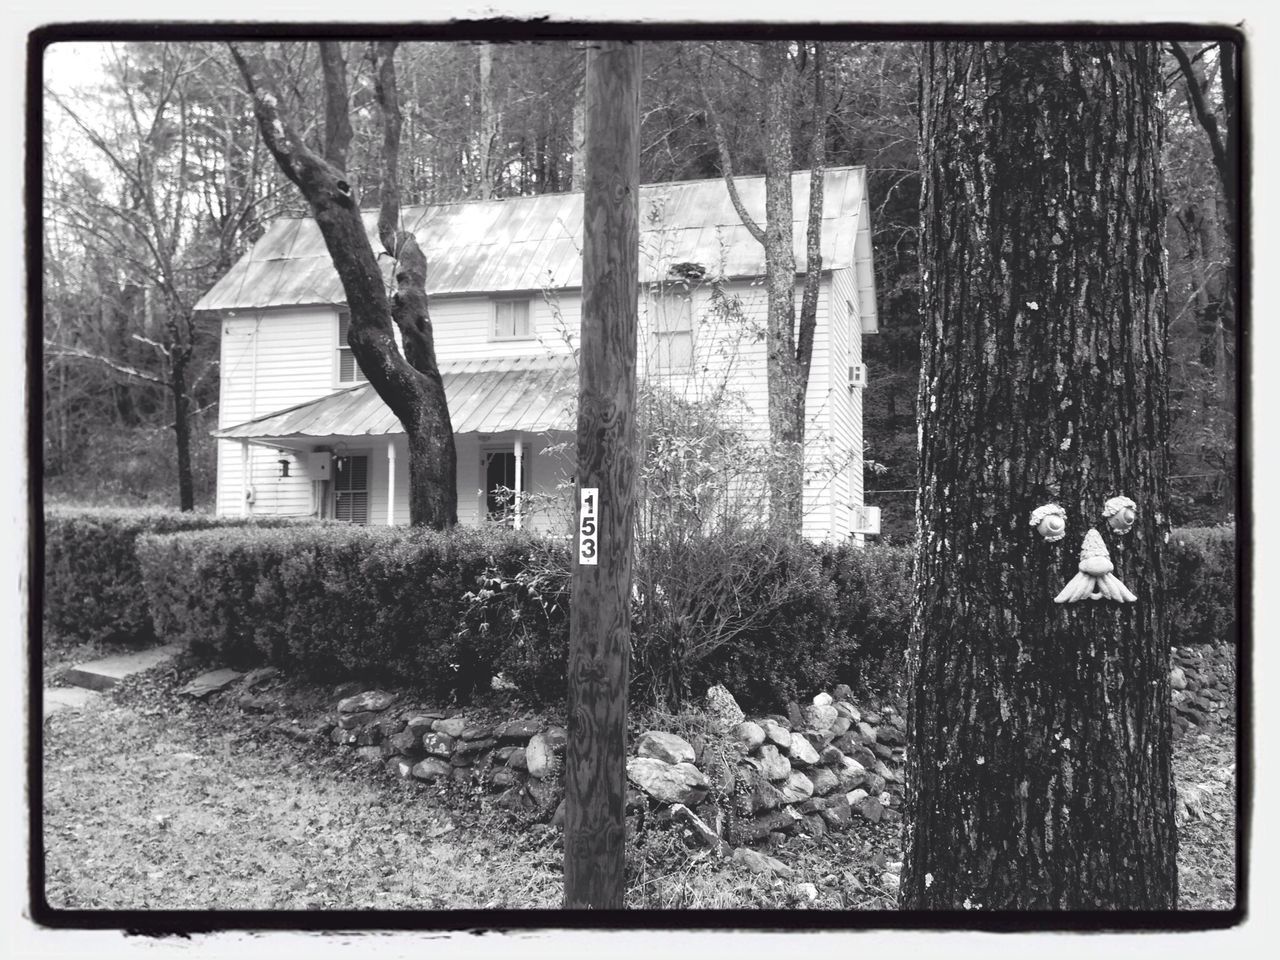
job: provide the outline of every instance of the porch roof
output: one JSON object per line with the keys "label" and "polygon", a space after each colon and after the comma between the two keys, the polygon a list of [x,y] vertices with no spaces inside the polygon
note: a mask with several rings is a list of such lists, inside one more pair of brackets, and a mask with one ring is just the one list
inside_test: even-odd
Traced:
{"label": "porch roof", "polygon": [[[574,430],[577,389],[577,371],[570,359],[506,358],[440,364],[454,434]],[[226,439],[329,437],[401,434],[404,427],[368,383],[342,389],[329,395],[212,432],[214,437]]]}

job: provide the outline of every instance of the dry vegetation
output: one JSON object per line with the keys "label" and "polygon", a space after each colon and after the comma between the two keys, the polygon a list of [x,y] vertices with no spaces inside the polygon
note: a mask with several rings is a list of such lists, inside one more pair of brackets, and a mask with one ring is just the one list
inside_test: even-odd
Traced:
{"label": "dry vegetation", "polygon": [[[47,901],[57,909],[364,909],[555,908],[561,899],[562,856],[559,830],[464,798],[454,790],[403,782],[331,748],[296,742],[268,728],[271,718],[244,714],[232,703],[195,704],[175,694],[194,666],[171,664],[134,678],[82,712],[57,713],[44,724],[44,824]],[[650,820],[632,838],[627,861],[627,905],[634,908],[731,909],[893,909],[895,896],[880,884],[886,865],[902,858],[896,826],[858,822],[849,832],[817,839],[792,838],[773,853],[795,871],[787,878],[752,873],[685,844],[676,828]],[[1225,909],[1234,895],[1234,777],[1226,788],[1208,792],[1201,802],[1202,816],[1183,825],[1180,862],[1184,908]],[[1233,760],[1234,738],[1226,730],[1202,740],[1188,738],[1177,747],[1179,777],[1198,783]],[[290,713],[306,718],[331,705],[325,692],[289,684]]]}

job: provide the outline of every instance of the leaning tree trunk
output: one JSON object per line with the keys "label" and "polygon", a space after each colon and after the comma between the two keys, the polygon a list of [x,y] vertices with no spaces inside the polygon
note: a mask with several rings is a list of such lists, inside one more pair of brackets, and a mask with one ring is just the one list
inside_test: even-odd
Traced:
{"label": "leaning tree trunk", "polygon": [[[1163,548],[1168,531],[1165,491],[1167,422],[1158,49],[1153,43],[949,43],[929,46],[922,64],[922,234],[923,302],[917,584],[910,657],[909,817],[901,902],[916,909],[1170,909],[1177,905]],[[1103,532],[1119,579],[1136,594],[1136,602],[1053,602],[1076,572],[1083,537],[1093,527]],[[1033,509],[1049,502],[1065,508],[1066,537],[1049,543],[1028,522]],[[1137,501],[1137,524],[1123,537],[1102,519],[1103,503],[1118,494]]]}

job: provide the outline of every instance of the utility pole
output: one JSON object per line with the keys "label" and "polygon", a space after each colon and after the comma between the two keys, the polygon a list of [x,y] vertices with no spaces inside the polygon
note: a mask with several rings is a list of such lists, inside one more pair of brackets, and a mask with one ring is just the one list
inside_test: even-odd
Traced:
{"label": "utility pole", "polygon": [[583,220],[583,297],[580,344],[577,449],[578,537],[572,578],[570,644],[568,663],[568,726],[564,871],[566,908],[618,909],[622,907],[625,841],[624,813],[627,697],[630,639],[630,601],[635,458],[636,354],[638,295],[638,241],[640,48],[635,43],[603,42],[588,51],[586,77],[586,149]]}

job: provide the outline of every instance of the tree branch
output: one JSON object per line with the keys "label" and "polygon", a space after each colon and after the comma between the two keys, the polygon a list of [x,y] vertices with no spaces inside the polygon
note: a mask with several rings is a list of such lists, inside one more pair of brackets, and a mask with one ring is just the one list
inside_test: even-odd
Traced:
{"label": "tree branch", "polygon": [[166,389],[170,386],[165,380],[154,375],[145,373],[134,368],[97,354],[93,354],[77,348],[67,347],[57,344],[52,341],[46,340],[45,345],[49,351],[48,356],[53,359],[80,359],[92,361],[106,366],[116,372]]}
{"label": "tree branch", "polygon": [[1208,136],[1214,161],[1224,185],[1229,181],[1228,162],[1217,120],[1205,99],[1204,92],[1195,76],[1191,60],[1179,42],[1170,42],[1169,47],[1182,71],[1187,96],[1193,115]]}
{"label": "tree branch", "polygon": [[714,132],[723,176],[733,205],[741,221],[755,240],[763,246],[767,244],[764,231],[747,211],[740,197],[735,182],[730,148],[720,116],[715,109],[704,81],[700,86],[703,101]]}
{"label": "tree branch", "polygon": [[811,168],[806,241],[806,269],[799,322],[796,356],[799,367],[799,384],[804,385],[808,383],[812,357],[822,267],[821,242],[824,193],[825,137],[825,91],[823,73],[823,45],[815,41],[813,55],[814,82],[813,131],[810,147],[810,164]]}

